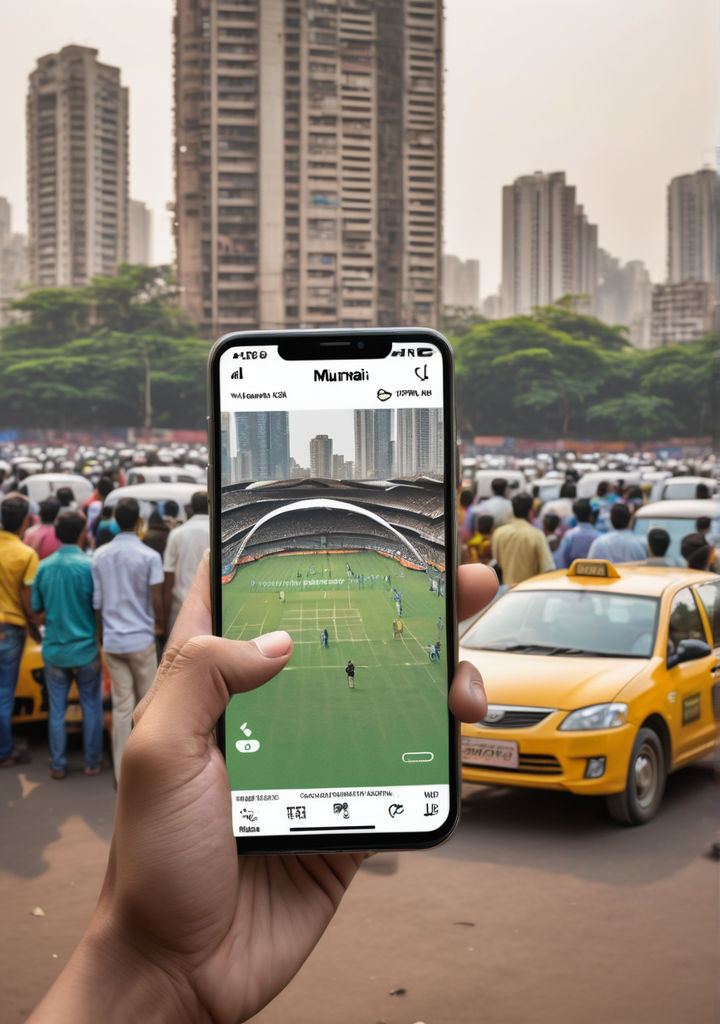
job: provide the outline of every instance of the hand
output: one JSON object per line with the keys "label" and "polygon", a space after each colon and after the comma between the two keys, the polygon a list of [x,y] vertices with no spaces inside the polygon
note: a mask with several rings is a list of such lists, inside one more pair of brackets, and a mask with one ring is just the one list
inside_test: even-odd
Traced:
{"label": "hand", "polygon": [[31,639],[38,644],[42,643],[42,635],[36,621],[29,620],[27,624],[27,631]]}
{"label": "hand", "polygon": [[[104,886],[91,925],[66,970],[33,1016],[33,1022],[72,1019],[79,1024],[97,1020],[112,1004],[114,1021],[129,1019],[152,1020],[235,1022],[251,1017],[285,987],[317,943],[365,855],[361,853],[299,856],[238,857],[230,827],[230,795],[226,767],[211,733],[231,694],[261,686],[287,664],[293,645],[287,633],[275,632],[246,643],[211,636],[208,557],[202,562],[171,636],[152,688],[135,713],[135,726],[123,756],[114,834]],[[481,681],[473,666],[461,662],[451,687],[450,708],[459,719],[476,722],[488,709]],[[462,566],[458,572],[459,617],[467,618],[490,600],[498,587],[493,573],[481,566]]]}

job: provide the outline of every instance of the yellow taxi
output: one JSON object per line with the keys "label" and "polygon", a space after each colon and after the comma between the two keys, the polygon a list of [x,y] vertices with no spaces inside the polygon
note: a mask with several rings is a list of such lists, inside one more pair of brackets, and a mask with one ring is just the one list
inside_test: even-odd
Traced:
{"label": "yellow taxi", "polygon": [[462,726],[462,779],[472,782],[569,791],[578,794],[605,795],[610,816],[628,825],[642,824],[652,818],[660,806],[668,773],[712,751],[717,742],[720,706],[720,577],[711,573],[638,564],[615,566],[605,560],[575,560],[569,570],[550,572],[519,584],[487,608],[460,639],[460,656],[476,664],[484,679],[489,705],[484,721]]}

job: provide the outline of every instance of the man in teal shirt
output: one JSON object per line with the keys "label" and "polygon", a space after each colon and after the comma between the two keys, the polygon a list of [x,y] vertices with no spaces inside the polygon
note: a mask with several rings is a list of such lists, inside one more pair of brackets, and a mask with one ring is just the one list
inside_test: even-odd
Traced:
{"label": "man in teal shirt", "polygon": [[85,763],[84,775],[97,775],[101,771],[102,757],[103,716],[101,682],[102,675],[100,654],[96,634],[96,620],[92,602],[93,588],[90,557],[82,551],[87,525],[82,513],[74,509],[62,509],[55,520],[55,532],[62,546],[38,567],[31,593],[31,606],[35,612],[44,613],[45,630],[42,645],[42,650],[49,701],[49,741],[51,760],[50,774],[53,779],[63,779],[67,773],[65,716],[69,690],[74,676],[82,710]]}

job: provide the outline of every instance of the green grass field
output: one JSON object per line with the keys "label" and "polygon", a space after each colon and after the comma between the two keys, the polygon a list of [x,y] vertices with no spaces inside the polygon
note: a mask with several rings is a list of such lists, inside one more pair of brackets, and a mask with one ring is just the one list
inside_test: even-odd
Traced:
{"label": "green grass field", "polygon": [[[429,577],[370,551],[352,554],[269,556],[239,568],[231,581],[222,587],[224,634],[234,639],[247,639],[275,629],[286,629],[294,639],[294,653],[283,673],[258,690],[231,698],[226,717],[226,753],[232,789],[288,789],[444,783],[448,780],[445,602],[429,589]],[[393,622],[397,617],[392,588],[402,591],[403,639],[393,638]],[[244,723],[261,746],[253,753],[238,753],[235,743],[246,738],[240,728]],[[404,763],[403,752],[430,751],[435,755],[431,762]],[[429,662],[429,647],[441,635],[441,661]],[[355,666],[355,690],[349,689],[344,669],[350,658]],[[346,562],[355,574],[363,574],[364,586],[347,578]],[[322,628],[329,630],[329,648],[320,648]]]}

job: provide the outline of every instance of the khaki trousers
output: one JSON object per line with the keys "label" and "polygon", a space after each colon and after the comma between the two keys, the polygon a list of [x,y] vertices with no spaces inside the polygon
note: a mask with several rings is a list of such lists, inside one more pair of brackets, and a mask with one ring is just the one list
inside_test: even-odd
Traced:
{"label": "khaki trousers", "polygon": [[105,658],[111,678],[112,708],[112,739],[114,772],[118,780],[122,754],[132,728],[132,718],[134,709],[151,687],[158,666],[156,646],[154,641],[143,651],[121,654],[105,652]]}

